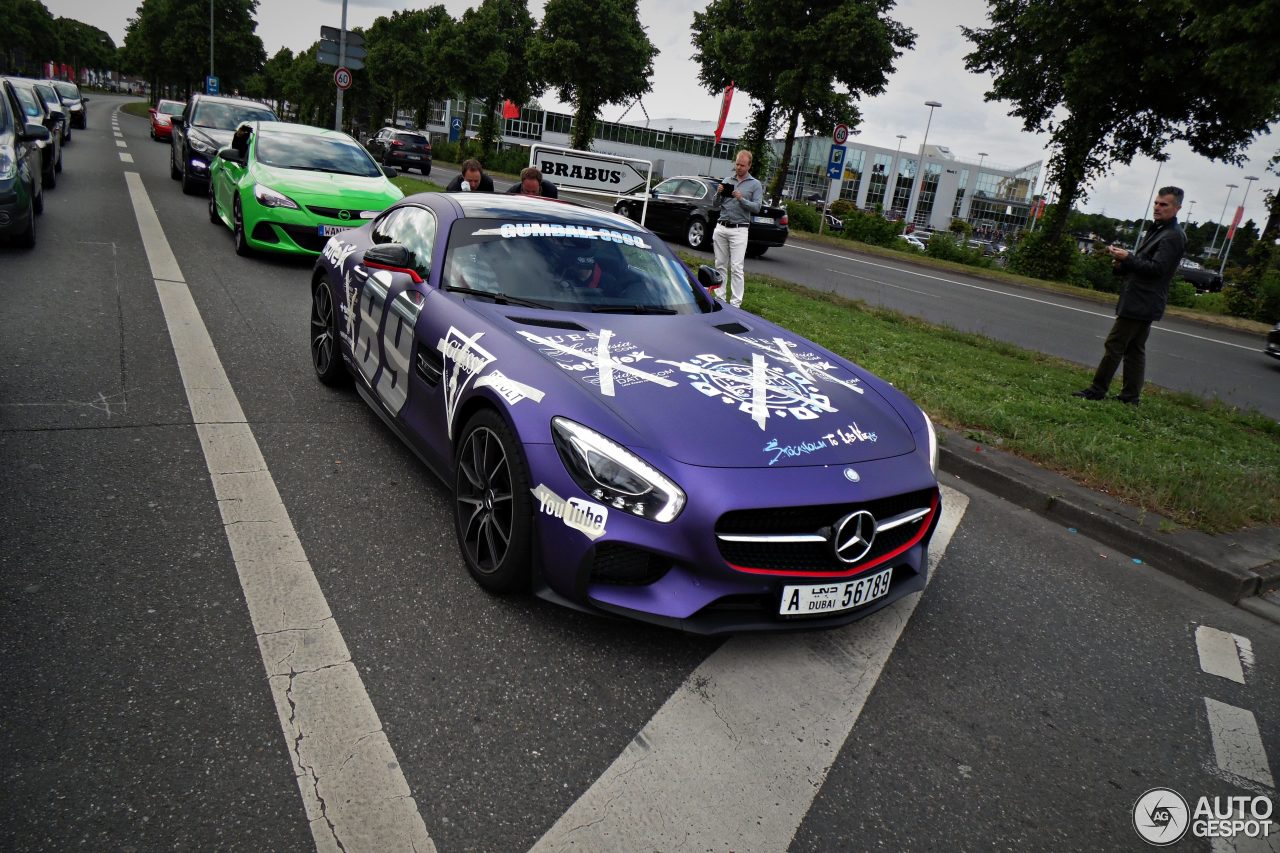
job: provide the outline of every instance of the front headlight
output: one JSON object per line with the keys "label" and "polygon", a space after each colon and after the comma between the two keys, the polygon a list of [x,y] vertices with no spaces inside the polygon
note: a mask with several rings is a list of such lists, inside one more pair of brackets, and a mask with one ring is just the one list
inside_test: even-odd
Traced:
{"label": "front headlight", "polygon": [[198,153],[209,155],[216,153],[216,147],[210,142],[193,134],[189,134],[188,139],[191,148]]}
{"label": "front headlight", "polygon": [[617,443],[582,425],[563,417],[555,417],[552,421],[554,441],[561,458],[571,476],[582,490],[607,506],[658,522],[669,523],[679,515],[686,501],[685,493],[672,481],[652,466]]}
{"label": "front headlight", "polygon": [[935,430],[930,418],[922,412],[928,432],[928,450],[931,469],[936,479],[937,476],[939,455],[937,438]]}
{"label": "front headlight", "polygon": [[17,164],[16,153],[13,148],[8,146],[0,147],[0,180],[11,180],[17,176]]}
{"label": "front headlight", "polygon": [[269,208],[280,208],[299,209],[296,202],[279,192],[269,187],[257,184],[254,188],[254,196],[260,205]]}

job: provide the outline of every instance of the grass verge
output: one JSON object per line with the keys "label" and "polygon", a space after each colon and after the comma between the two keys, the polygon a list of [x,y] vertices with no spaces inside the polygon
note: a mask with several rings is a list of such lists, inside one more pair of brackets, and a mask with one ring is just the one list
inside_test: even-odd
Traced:
{"label": "grass verge", "polygon": [[[1280,523],[1280,426],[1260,414],[1149,386],[1140,407],[1072,398],[1070,393],[1089,384],[1092,373],[1070,362],[925,322],[894,312],[766,277],[748,275],[745,309],[786,327],[871,370],[909,395],[938,422],[1122,500],[1158,513],[1184,525],[1212,533]],[[692,266],[705,261],[687,255]]]}

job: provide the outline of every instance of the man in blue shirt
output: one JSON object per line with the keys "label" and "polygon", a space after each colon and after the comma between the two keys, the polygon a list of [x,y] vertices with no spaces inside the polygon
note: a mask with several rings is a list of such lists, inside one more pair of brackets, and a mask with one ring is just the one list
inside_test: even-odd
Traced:
{"label": "man in blue shirt", "polygon": [[740,308],[744,295],[744,264],[750,224],[754,215],[762,208],[763,188],[760,182],[750,174],[752,155],[747,149],[737,152],[733,174],[720,183],[720,213],[713,236],[715,266],[731,285],[729,303]]}

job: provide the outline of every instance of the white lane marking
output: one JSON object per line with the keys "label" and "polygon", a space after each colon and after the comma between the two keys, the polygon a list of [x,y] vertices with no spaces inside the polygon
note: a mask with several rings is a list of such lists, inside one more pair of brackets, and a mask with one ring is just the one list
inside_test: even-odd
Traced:
{"label": "white lane marking", "polygon": [[1236,635],[1207,626],[1199,626],[1196,630],[1196,642],[1201,669],[1206,673],[1244,684],[1245,680]]}
{"label": "white lane marking", "polygon": [[[1211,853],[1280,853],[1280,824],[1270,821],[1266,836],[1254,837],[1238,834],[1231,838],[1211,838]],[[1247,813],[1243,804],[1237,802],[1232,811],[1232,819],[1241,820],[1252,820],[1252,812]]]}
{"label": "white lane marking", "polygon": [[1273,788],[1275,784],[1270,768],[1258,725],[1252,712],[1205,697],[1206,708],[1214,752],[1218,767],[1225,772]]}
{"label": "white lane marking", "polygon": [[339,630],[167,240],[138,173],[125,173],[145,248],[249,612],[308,821],[318,850],[435,850],[402,771]]}
{"label": "white lane marking", "polygon": [[[924,273],[887,264],[878,263],[848,256],[819,250],[799,245],[792,245],[788,247],[850,262],[857,263],[958,286],[965,287],[1003,297],[1026,300],[1035,303],[1107,319],[1114,319],[1114,313],[1104,313],[1076,307],[1020,294],[1010,293],[1000,290]],[[1256,351],[1258,347],[1237,344],[1213,338],[1173,329],[1154,324],[1151,331],[1178,335],[1250,351]]]}
{"label": "white lane marking", "polygon": [[129,163],[134,162],[131,154],[124,152],[119,152],[119,156],[122,162]]}
{"label": "white lane marking", "polygon": [[123,135],[116,125],[113,125],[114,130],[113,134],[115,138],[122,139]]}
{"label": "white lane marking", "polygon": [[[747,634],[729,640],[701,664],[601,776],[534,846],[533,851],[674,850],[732,849],[741,853],[786,850],[850,732],[920,598],[918,593],[842,630],[788,636]],[[934,573],[967,507],[968,497],[944,486],[944,511],[930,549],[930,574]]]}
{"label": "white lane marking", "polygon": [[127,142],[120,140],[115,141],[116,146],[122,148],[127,147]]}
{"label": "white lane marking", "polygon": [[877,279],[873,279],[844,271],[828,268],[827,271],[833,273],[844,276],[861,280],[872,282],[878,285],[898,289],[933,298],[942,298],[937,294],[917,290],[894,284]]}

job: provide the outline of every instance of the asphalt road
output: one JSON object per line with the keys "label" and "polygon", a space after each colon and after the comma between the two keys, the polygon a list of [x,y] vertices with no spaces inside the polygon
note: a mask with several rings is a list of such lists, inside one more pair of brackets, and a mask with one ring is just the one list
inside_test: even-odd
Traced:
{"label": "asphalt road", "polygon": [[[66,171],[49,200],[35,251],[0,249],[10,333],[0,339],[0,464],[6,548],[0,549],[0,652],[7,683],[0,719],[1,848],[8,850],[305,850],[318,848],[295,776],[254,625],[192,415],[158,291],[185,283],[354,664],[426,831],[438,850],[1139,850],[1133,805],[1146,790],[1164,785],[1186,796],[1274,795],[1280,740],[1280,628],[1174,581],[1145,565],[955,480],[947,481],[947,532],[934,547],[935,573],[927,592],[844,630],[802,636],[699,639],[568,611],[527,598],[491,598],[470,581],[455,550],[447,493],[351,392],[324,388],[313,379],[307,348],[307,263],[235,256],[229,231],[208,223],[204,199],[184,195],[168,177],[165,146],[149,141],[144,121],[121,115],[119,146],[107,118],[118,99],[99,97],[67,154]],[[139,215],[153,208],[182,280],[157,280],[144,249]],[[1210,850],[1209,840],[1185,839],[1176,849]],[[347,839],[343,850],[390,849]],[[340,722],[348,707],[339,701],[325,711]]]}

